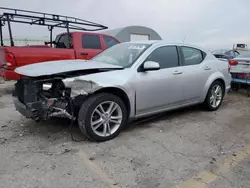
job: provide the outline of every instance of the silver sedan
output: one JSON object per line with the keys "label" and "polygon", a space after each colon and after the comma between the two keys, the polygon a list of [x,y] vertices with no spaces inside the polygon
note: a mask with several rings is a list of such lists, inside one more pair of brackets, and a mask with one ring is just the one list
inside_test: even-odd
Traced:
{"label": "silver sedan", "polygon": [[[25,76],[26,81],[22,81],[23,87],[32,90],[39,91],[37,97],[29,97],[26,92],[26,98],[22,91],[18,90],[14,96],[14,102],[17,110],[27,117],[35,119],[64,115],[71,119],[77,119],[81,132],[92,140],[99,141],[107,141],[117,136],[130,120],[154,115],[158,113],[196,104],[202,104],[208,110],[212,111],[216,110],[221,106],[224,96],[230,88],[231,78],[228,62],[218,60],[208,51],[195,46],[180,44],[173,44],[162,41],[141,41],[139,42],[131,42],[118,44],[104,51],[89,61],[79,60],[70,60],[47,62],[24,66],[16,69],[16,72]],[[33,112],[39,109],[39,114],[34,116]],[[35,81],[36,84],[31,84]]]}

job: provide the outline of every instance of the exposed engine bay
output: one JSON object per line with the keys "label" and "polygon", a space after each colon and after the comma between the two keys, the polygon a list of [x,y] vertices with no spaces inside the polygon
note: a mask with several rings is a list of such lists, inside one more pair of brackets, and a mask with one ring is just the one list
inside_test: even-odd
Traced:
{"label": "exposed engine bay", "polygon": [[54,116],[59,116],[66,117],[70,119],[73,118],[73,113],[70,105],[71,101],[70,96],[70,88],[66,88],[61,80],[62,79],[42,80],[24,79],[20,79],[16,84],[15,89],[13,95],[18,98],[19,101],[25,105],[29,113],[25,114],[24,115],[35,120],[43,119],[47,119]]}
{"label": "exposed engine bay", "polygon": [[[31,118],[37,121],[42,119],[44,120],[48,119],[52,117],[64,117],[70,119],[75,119],[75,115],[79,109],[83,101],[86,97],[86,95],[79,95],[71,99],[71,88],[67,88],[61,79],[73,77],[77,75],[85,75],[85,72],[81,71],[82,72],[72,72],[65,75],[57,75],[35,78],[28,77],[21,79],[19,79],[15,85],[15,88],[13,92],[14,102],[16,109],[22,114],[28,118]],[[88,74],[98,72],[108,71],[108,69],[103,70],[96,70],[88,71]]]}
{"label": "exposed engine bay", "polygon": [[[85,75],[121,69],[122,68],[93,68],[95,69],[77,70],[73,71],[65,72],[49,75],[43,75],[36,77],[25,76],[21,79],[19,79],[15,85],[15,88],[13,92],[13,97],[15,108],[23,115],[28,118],[31,118],[37,121],[41,120],[45,120],[54,117],[62,117],[70,119],[76,119],[78,111],[81,105],[88,95],[89,93],[85,92],[85,90],[92,89],[93,84],[91,81],[87,81],[83,79],[78,79],[79,76],[83,76]],[[72,85],[66,87],[65,84],[64,79],[72,79],[68,82]],[[90,84],[90,88],[88,87]]]}

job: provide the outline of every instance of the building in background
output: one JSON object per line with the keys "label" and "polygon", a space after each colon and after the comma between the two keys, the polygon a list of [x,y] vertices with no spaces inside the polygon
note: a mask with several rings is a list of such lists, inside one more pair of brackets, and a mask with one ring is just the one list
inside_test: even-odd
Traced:
{"label": "building in background", "polygon": [[[123,27],[121,28],[108,30],[98,31],[98,32],[107,34],[113,36],[122,42],[134,41],[147,40],[162,40],[161,36],[154,30],[150,28],[142,26],[126,26],[128,27]],[[37,45],[44,45],[45,40],[46,41],[50,41],[49,37],[48,36],[40,37],[19,37],[15,36],[17,37],[13,37],[15,46]],[[4,41],[4,45],[9,46],[10,44],[10,39],[8,38],[4,38],[3,41]]]}
{"label": "building in background", "polygon": [[147,40],[162,40],[161,36],[155,31],[152,29],[147,27],[141,26],[129,26],[125,27],[116,29],[102,31],[102,33],[104,33],[113,36],[122,42],[134,41]]}
{"label": "building in background", "polygon": [[248,47],[247,44],[233,44],[233,48],[234,50],[243,51],[248,51]]}

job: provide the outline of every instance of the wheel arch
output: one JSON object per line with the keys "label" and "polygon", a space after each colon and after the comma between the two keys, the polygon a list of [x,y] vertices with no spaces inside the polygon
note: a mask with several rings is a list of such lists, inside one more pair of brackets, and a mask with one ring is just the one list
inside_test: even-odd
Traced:
{"label": "wheel arch", "polygon": [[223,84],[224,94],[225,94],[226,89],[226,85],[224,79],[220,78],[218,78],[212,82],[218,81],[222,83]]}
{"label": "wheel arch", "polygon": [[103,87],[105,88],[101,88],[92,93],[93,96],[93,94],[102,93],[108,93],[112,94],[121,98],[121,99],[124,103],[128,111],[128,113],[129,117],[132,110],[131,100],[130,99],[126,92],[122,89],[121,88],[113,87]]}
{"label": "wheel arch", "polygon": [[210,87],[215,81],[219,81],[223,84],[224,90],[224,95],[226,91],[226,85],[223,74],[221,72],[218,72],[214,73],[214,74],[210,76],[205,85],[205,87],[202,99],[205,100],[205,99],[207,95],[207,93]]}

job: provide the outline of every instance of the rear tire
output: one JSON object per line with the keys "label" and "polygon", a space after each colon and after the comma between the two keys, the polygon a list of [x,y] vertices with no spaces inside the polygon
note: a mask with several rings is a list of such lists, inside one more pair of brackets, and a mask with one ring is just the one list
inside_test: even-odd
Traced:
{"label": "rear tire", "polygon": [[84,101],[80,109],[78,116],[78,121],[79,127],[81,131],[85,136],[91,140],[101,142],[109,140],[115,138],[121,131],[124,126],[127,122],[128,116],[128,112],[124,103],[120,98],[114,95],[107,93],[99,93],[89,97],[86,101]]}
{"label": "rear tire", "polygon": [[213,82],[209,89],[205,100],[203,104],[206,110],[211,111],[215,111],[219,109],[222,103],[224,96],[225,92],[224,85],[219,81],[217,80]]}
{"label": "rear tire", "polygon": [[234,91],[238,91],[240,87],[239,84],[235,83],[232,83],[231,85],[231,89]]}
{"label": "rear tire", "polygon": [[247,96],[250,97],[250,87],[248,87],[247,90]]}

